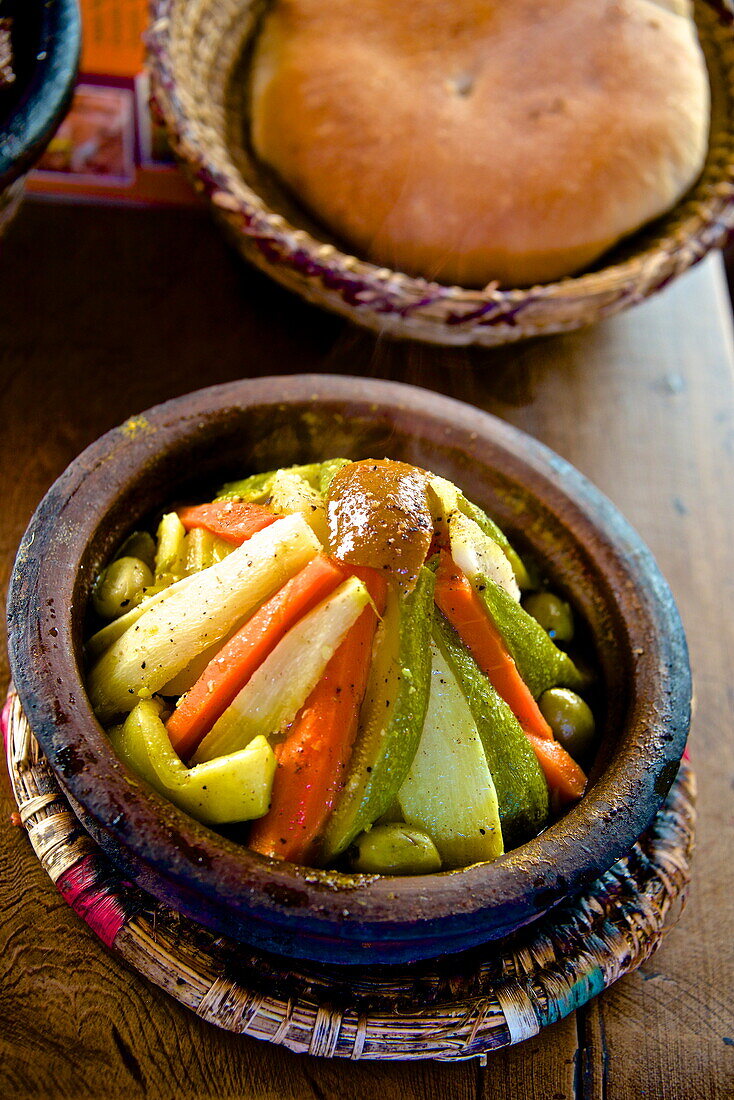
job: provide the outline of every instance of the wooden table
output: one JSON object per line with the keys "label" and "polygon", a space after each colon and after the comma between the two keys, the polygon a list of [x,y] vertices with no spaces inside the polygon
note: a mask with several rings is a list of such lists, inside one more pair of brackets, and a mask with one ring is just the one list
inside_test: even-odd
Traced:
{"label": "wooden table", "polygon": [[731,312],[719,258],[710,259],[649,303],[582,333],[498,351],[443,350],[379,340],[300,303],[240,263],[201,213],[108,210],[27,204],[0,251],[0,355],[4,420],[0,448],[3,483],[1,553],[4,588],[17,544],[37,501],[69,461],[100,433],[147,406],[197,387],[245,375],[320,371],[387,377],[431,387],[492,411],[544,441],[582,470],[618,505],[650,545],[673,588],[688,632],[698,700],[690,745],[700,785],[700,820],[692,890],[680,923],[650,962],[587,1006],[524,1045],[491,1057],[488,1065],[327,1063],[211,1029],[114,959],[65,905],[40,868],[22,831],[9,825],[12,802],[5,776],[0,782],[2,850],[0,877],[0,1097],[121,1097],[394,1098],[518,1098],[522,1100],[609,1100],[721,1098],[734,1095],[734,882],[734,745],[731,732],[734,703],[734,390]]}

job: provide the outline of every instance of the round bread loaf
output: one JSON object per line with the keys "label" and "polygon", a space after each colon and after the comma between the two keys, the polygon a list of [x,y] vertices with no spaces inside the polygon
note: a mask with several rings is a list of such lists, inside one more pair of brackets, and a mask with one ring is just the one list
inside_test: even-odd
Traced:
{"label": "round bread loaf", "polygon": [[471,287],[493,282],[519,286],[555,279],[589,265],[614,243],[673,206],[700,173],[707,146],[709,95],[705,64],[685,0],[422,0],[418,3],[371,0],[274,0],[264,19],[254,53],[252,76],[252,138],[255,152],[326,227],[363,258],[410,274]]}

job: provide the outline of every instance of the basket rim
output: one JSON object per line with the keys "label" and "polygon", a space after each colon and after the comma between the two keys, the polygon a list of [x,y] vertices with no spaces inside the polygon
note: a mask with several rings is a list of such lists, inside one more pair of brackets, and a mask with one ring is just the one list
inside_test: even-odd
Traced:
{"label": "basket rim", "polygon": [[[525,288],[501,288],[492,282],[480,290],[445,284],[382,267],[323,241],[271,209],[230,160],[227,170],[213,161],[204,127],[186,113],[178,93],[175,65],[171,50],[170,24],[179,0],[151,0],[152,22],[146,37],[153,88],[153,98],[164,119],[179,157],[187,164],[197,186],[206,193],[219,216],[247,239],[248,259],[296,290],[282,269],[297,268],[312,280],[319,280],[354,308],[349,314],[373,312],[388,322],[392,313],[407,329],[422,322],[457,333],[491,326],[509,331],[523,328],[525,311],[547,310],[547,318],[532,318],[541,330],[559,330],[566,327],[554,307],[571,305],[592,309],[597,320],[662,288],[668,281],[702,259],[711,248],[722,246],[734,229],[734,147],[727,159],[728,168],[712,186],[704,204],[687,194],[673,209],[687,213],[680,226],[633,255],[604,267]],[[731,87],[727,88],[730,121],[734,111],[734,41],[731,37],[734,13],[728,0],[695,0],[695,5],[715,15],[719,29],[727,33],[727,71],[731,76]],[[268,243],[271,255],[257,256],[258,240]],[[335,279],[343,280],[343,286],[334,287]],[[314,289],[312,297],[319,301],[319,292]]]}

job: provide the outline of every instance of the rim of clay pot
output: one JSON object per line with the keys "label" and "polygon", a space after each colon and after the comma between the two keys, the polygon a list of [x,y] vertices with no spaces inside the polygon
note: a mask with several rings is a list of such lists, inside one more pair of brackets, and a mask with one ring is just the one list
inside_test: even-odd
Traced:
{"label": "rim of clay pot", "polygon": [[[20,547],[9,591],[9,647],[13,679],[32,728],[86,826],[126,872],[157,896],[223,933],[285,954],[342,963],[364,961],[367,945],[375,962],[402,962],[456,950],[507,934],[588,885],[630,848],[652,819],[676,774],[689,727],[691,686],[685,637],[671,593],[648,549],[612,504],[567,462],[516,428],[460,402],[404,384],[346,377],[297,375],[240,381],[202,390],[157,406],[106,434],[75,460],[49,491],[33,517]],[[353,458],[379,451],[444,472],[482,505],[491,499],[496,519],[539,556],[544,568],[569,596],[591,628],[606,687],[605,726],[590,789],[578,805],[534,839],[495,861],[458,871],[406,878],[344,875],[269,861],[200,825],[135,779],[116,758],[89,705],[80,669],[85,607],[95,575],[129,529],[183,491],[277,464],[314,459],[344,452],[351,437]]]}
{"label": "rim of clay pot", "polygon": [[40,25],[37,32],[23,35],[23,49],[36,51],[30,76],[7,120],[0,120],[3,140],[0,144],[0,189],[6,187],[30,168],[46,146],[66,112],[73,93],[79,59],[81,40],[81,22],[77,0],[47,0],[42,4],[33,5],[39,12],[33,11],[30,0],[26,0],[21,12],[16,18],[30,26],[33,17],[37,17]]}

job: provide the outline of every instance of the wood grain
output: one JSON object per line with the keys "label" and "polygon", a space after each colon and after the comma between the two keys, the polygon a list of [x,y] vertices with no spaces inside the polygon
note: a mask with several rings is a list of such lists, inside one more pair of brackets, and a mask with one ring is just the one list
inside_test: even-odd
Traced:
{"label": "wood grain", "polygon": [[73,1098],[163,1097],[349,1098],[527,1098],[531,1100],[630,1100],[638,1097],[711,1100],[734,1095],[734,892],[732,885],[734,746],[731,734],[734,560],[734,381],[730,310],[719,261],[708,261],[657,298],[596,328],[503,351],[444,350],[376,339],[291,298],[237,261],[201,213],[93,209],[27,204],[0,251],[0,391],[6,416],[0,441],[3,483],[0,566],[4,591],[18,541],[36,503],[57,474],[86,444],[133,412],[193,388],[247,375],[318,371],[387,377],[429,386],[491,411],[532,433],[574,463],[617,503],[649,543],[673,588],[688,632],[698,697],[691,747],[699,778],[701,812],[692,893],[680,923],[651,962],[587,1007],[520,1047],[496,1054],[487,1064],[348,1064],[310,1059],[214,1030],[133,974],[107,952],[55,893],[20,830],[8,824],[12,806],[6,779],[0,780],[0,1096]]}

